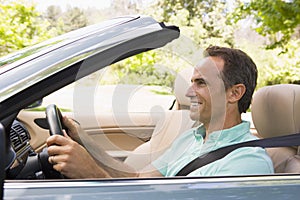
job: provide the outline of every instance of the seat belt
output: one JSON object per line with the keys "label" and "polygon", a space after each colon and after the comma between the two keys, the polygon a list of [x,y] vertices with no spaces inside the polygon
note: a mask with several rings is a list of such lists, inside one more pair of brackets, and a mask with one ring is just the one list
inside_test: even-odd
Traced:
{"label": "seat belt", "polygon": [[234,150],[243,147],[260,147],[264,148],[283,147],[296,146],[300,146],[300,133],[296,133],[296,134],[281,136],[270,138],[261,139],[248,141],[227,146],[217,149],[206,154],[200,156],[193,160],[180,170],[176,175],[177,176],[185,176],[197,169],[217,160],[221,159]]}

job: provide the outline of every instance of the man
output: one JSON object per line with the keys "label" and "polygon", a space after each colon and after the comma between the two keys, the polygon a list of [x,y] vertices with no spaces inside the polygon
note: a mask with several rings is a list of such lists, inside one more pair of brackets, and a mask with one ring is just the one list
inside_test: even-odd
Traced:
{"label": "man", "polygon": [[[191,85],[187,92],[186,96],[191,99],[190,114],[191,119],[203,123],[198,127],[187,131],[178,137],[164,154],[141,171],[136,171],[129,166],[112,158],[102,149],[95,144],[87,137],[78,137],[85,134],[71,119],[64,118],[63,122],[69,129],[69,136],[64,137],[56,135],[50,137],[47,141],[49,157],[49,161],[57,171],[70,178],[123,177],[142,177],[175,176],[177,172],[198,156],[202,155],[205,160],[205,154],[221,147],[240,142],[256,139],[250,132],[250,122],[242,121],[241,117],[241,113],[246,111],[250,106],[252,95],[256,86],[257,76],[257,71],[256,66],[250,57],[242,51],[236,49],[213,46],[206,49],[206,57],[195,68],[191,80]],[[190,173],[189,176],[239,175],[246,174],[262,174],[273,173],[273,167],[271,159],[269,158],[264,149],[257,147],[244,147],[233,151],[223,158],[200,168]],[[85,144],[85,149],[81,144]]]}

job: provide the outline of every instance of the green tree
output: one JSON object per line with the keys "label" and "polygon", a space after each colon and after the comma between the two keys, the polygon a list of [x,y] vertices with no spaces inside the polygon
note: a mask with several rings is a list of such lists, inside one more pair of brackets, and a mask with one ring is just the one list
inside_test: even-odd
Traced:
{"label": "green tree", "polygon": [[66,12],[63,13],[64,29],[65,32],[67,32],[78,29],[84,27],[88,25],[88,21],[86,16],[84,12],[84,11],[77,7],[76,7],[73,8],[69,7]]}
{"label": "green tree", "polygon": [[[300,42],[299,38],[300,10],[300,0],[252,0],[248,2],[241,2],[240,6],[232,14],[236,22],[252,21],[252,28],[258,33],[266,38],[265,42],[262,47],[266,49],[257,48],[253,51],[256,55],[255,58],[259,58],[263,62],[258,62],[259,70],[259,86],[270,85],[284,83],[299,83],[300,77],[300,63],[299,56],[300,50],[299,46]],[[247,48],[249,51],[249,44]]]}
{"label": "green tree", "polygon": [[112,12],[106,13],[111,16],[121,15],[125,15],[137,13],[139,12],[139,5],[141,4],[140,0],[113,0],[112,3],[111,7],[114,12]]}
{"label": "green tree", "polygon": [[[234,46],[234,33],[236,25],[233,25],[226,19],[230,9],[224,0],[197,0],[193,1],[183,0],[156,0],[147,8],[141,6],[140,1],[118,0],[114,0],[114,9],[119,9],[118,13],[127,14],[134,12],[141,14],[150,15],[158,21],[163,21],[167,24],[179,25],[183,41],[175,44],[168,50],[159,52],[159,54],[150,52],[144,53],[131,58],[127,61],[121,62],[113,66],[115,73],[122,82],[131,83],[142,79],[144,84],[150,85],[154,84],[172,86],[177,71],[200,60],[201,56],[195,59],[193,55],[195,52],[193,48],[195,46],[205,48],[210,45]],[[186,52],[179,52],[178,49],[186,49]],[[165,65],[164,71],[158,71]],[[165,70],[168,66],[169,70]],[[194,60],[189,60],[193,57]]]}
{"label": "green tree", "polygon": [[281,84],[285,83],[286,84],[294,83],[295,84],[300,84],[300,50],[299,46],[300,42],[298,41],[289,41],[287,46],[289,49],[286,53],[282,54],[273,54],[273,59],[269,62],[269,66],[263,70],[267,73],[263,76],[264,78],[264,85],[268,85]]}
{"label": "green tree", "polygon": [[248,17],[252,17],[256,23],[253,26],[258,33],[269,38],[269,43],[266,48],[272,48],[281,47],[287,50],[285,45],[293,38],[299,38],[300,11],[300,0],[252,0],[249,2],[243,2],[236,11],[234,16],[237,21]]}
{"label": "green tree", "polygon": [[33,5],[28,6],[18,2],[12,2],[6,3],[2,2],[0,5],[0,54],[1,56],[14,51],[34,44],[44,40],[52,36],[53,30],[48,29],[49,24],[48,21],[44,21],[40,16]]}
{"label": "green tree", "polygon": [[65,32],[64,29],[64,24],[62,16],[63,16],[63,13],[60,7],[52,5],[52,6],[47,7],[46,11],[43,15],[44,18],[49,21],[50,24],[49,29],[54,28],[57,30],[57,35],[59,35]]}
{"label": "green tree", "polygon": [[[153,7],[151,13],[155,13],[154,15],[163,21],[170,22],[179,26],[181,29],[182,34],[192,39],[203,48],[207,47],[209,45],[213,45],[215,44],[229,46],[234,46],[234,31],[237,27],[228,21],[227,17],[230,12],[230,8],[225,0],[196,0],[192,1],[188,0],[157,0],[155,5]],[[230,6],[234,6],[233,4]]]}
{"label": "green tree", "polygon": [[71,7],[69,6],[66,11],[63,12],[59,6],[55,6],[51,5],[53,6],[49,6],[43,16],[47,21],[49,21],[51,27],[55,28],[57,31],[57,35],[81,28],[87,26],[88,24],[88,20],[84,10],[81,9],[77,7]]}
{"label": "green tree", "polygon": [[163,58],[166,56],[170,57],[172,55],[167,55],[166,52],[162,52],[158,50],[153,51],[145,52],[132,57],[130,57],[111,66],[111,69],[115,75],[116,73],[118,78],[114,81],[110,80],[109,84],[114,83],[131,84],[154,85],[165,86],[172,89],[176,73],[173,69],[166,67],[168,65],[164,64]]}

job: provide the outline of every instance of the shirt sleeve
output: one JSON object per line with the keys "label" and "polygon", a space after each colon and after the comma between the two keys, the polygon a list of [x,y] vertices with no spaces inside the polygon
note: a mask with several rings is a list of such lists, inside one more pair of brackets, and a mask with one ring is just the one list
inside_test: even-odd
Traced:
{"label": "shirt sleeve", "polygon": [[189,145],[191,139],[188,138],[193,138],[192,131],[194,129],[190,129],[185,132],[175,139],[175,140],[167,150],[159,157],[151,163],[163,176],[170,176],[168,175],[169,169],[169,167],[172,168],[173,164],[182,157],[183,154],[185,154],[186,150]]}
{"label": "shirt sleeve", "polygon": [[169,159],[171,158],[172,152],[172,148],[173,145],[166,151],[157,159],[152,162],[152,165],[164,176],[166,176],[168,168]]}

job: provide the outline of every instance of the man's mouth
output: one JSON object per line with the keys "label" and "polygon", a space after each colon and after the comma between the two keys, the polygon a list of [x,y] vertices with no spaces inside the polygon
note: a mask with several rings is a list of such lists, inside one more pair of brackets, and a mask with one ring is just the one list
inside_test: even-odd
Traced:
{"label": "man's mouth", "polygon": [[191,102],[190,106],[197,106],[201,104],[200,102]]}

